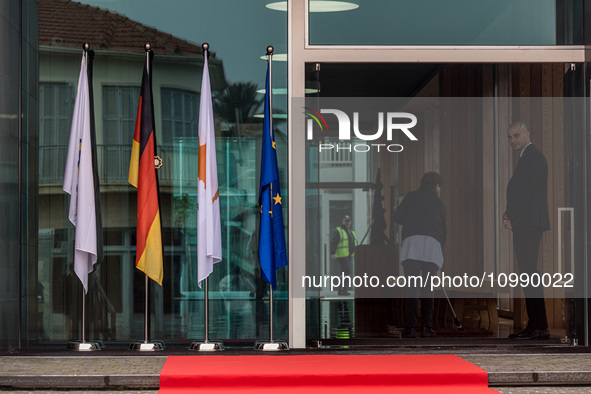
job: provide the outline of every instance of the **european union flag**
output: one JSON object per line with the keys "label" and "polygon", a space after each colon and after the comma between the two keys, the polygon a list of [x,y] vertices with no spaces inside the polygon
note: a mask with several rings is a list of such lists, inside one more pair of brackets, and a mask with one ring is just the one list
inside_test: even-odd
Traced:
{"label": "european union flag", "polygon": [[287,260],[282,209],[282,199],[280,187],[276,149],[270,109],[270,94],[269,87],[270,83],[269,68],[267,68],[266,87],[264,109],[264,120],[262,146],[262,153],[259,198],[259,203],[261,211],[259,245],[259,258],[262,274],[262,279],[276,289],[276,270],[287,265]]}

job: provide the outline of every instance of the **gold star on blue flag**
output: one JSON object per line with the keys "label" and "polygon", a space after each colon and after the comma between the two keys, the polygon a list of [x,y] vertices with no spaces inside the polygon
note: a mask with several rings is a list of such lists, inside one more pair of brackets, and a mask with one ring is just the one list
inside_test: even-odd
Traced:
{"label": "gold star on blue flag", "polygon": [[274,202],[274,204],[282,204],[282,200],[281,196],[277,193],[273,198]]}
{"label": "gold star on blue flag", "polygon": [[262,146],[261,174],[260,179],[259,202],[261,206],[259,249],[259,258],[262,279],[276,289],[276,270],[287,265],[287,260],[285,236],[277,158],[275,146],[274,133],[271,120],[269,81],[269,69],[267,68]]}

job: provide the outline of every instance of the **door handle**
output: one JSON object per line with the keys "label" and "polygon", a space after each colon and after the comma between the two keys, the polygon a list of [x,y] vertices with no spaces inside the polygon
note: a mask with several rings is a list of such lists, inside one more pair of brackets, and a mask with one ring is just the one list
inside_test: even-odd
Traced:
{"label": "door handle", "polygon": [[[574,207],[558,207],[558,230],[557,234],[558,240],[558,274],[565,275],[562,271],[562,217],[564,212],[568,212],[570,217],[570,223],[569,227],[571,235],[570,238],[570,249],[571,253],[570,260],[570,273],[574,275],[574,241],[575,237],[574,230]],[[566,269],[566,262],[565,267]]]}

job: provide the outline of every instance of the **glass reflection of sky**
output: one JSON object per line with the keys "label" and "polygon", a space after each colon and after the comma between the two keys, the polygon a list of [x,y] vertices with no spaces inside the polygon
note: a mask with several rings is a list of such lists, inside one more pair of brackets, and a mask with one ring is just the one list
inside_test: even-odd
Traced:
{"label": "glass reflection of sky", "polygon": [[328,13],[310,13],[310,44],[373,45],[556,45],[556,24],[557,6],[554,0],[390,0],[362,0],[359,8],[351,11]]}

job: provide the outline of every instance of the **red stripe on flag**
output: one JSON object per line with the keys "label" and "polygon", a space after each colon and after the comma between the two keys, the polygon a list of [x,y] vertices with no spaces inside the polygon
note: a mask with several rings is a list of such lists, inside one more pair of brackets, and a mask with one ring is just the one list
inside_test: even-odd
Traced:
{"label": "red stripe on flag", "polygon": [[154,153],[153,132],[149,138],[148,143],[143,152],[140,158],[139,167],[138,208],[137,227],[137,246],[136,265],[144,251],[146,244],[146,240],[159,210],[157,185],[154,164]]}

